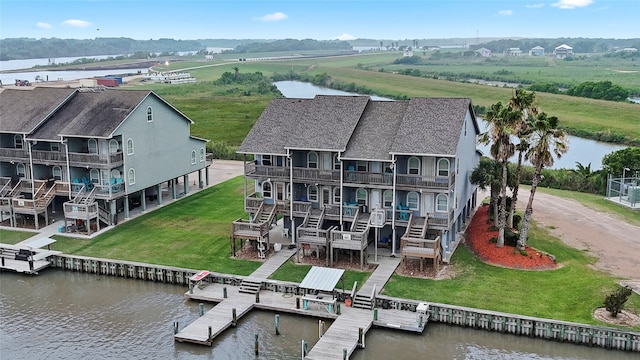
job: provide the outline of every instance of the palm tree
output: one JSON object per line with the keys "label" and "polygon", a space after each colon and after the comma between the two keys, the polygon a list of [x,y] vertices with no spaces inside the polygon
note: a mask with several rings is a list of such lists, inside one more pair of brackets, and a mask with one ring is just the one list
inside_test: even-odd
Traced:
{"label": "palm tree", "polygon": [[492,204],[494,217],[494,224],[497,228],[498,212],[498,201],[500,188],[501,174],[501,166],[497,161],[486,157],[482,157],[477,167],[472,172],[470,178],[470,182],[475,185],[478,185],[480,189],[484,190],[489,187],[490,191],[490,204]]}
{"label": "palm tree", "polygon": [[518,249],[524,250],[527,238],[529,226],[533,211],[532,205],[538,184],[541,178],[542,169],[553,165],[554,161],[554,155],[559,158],[568,151],[568,140],[564,131],[558,128],[558,118],[554,116],[549,117],[544,112],[539,114],[531,124],[531,147],[526,154],[526,159],[533,164],[535,169],[532,181],[529,198],[525,212],[521,230],[518,242]]}
{"label": "palm tree", "polygon": [[506,191],[508,176],[508,159],[515,154],[515,146],[511,141],[511,136],[514,132],[514,128],[518,119],[520,118],[520,113],[507,106],[503,106],[501,102],[497,102],[487,111],[485,119],[489,126],[488,130],[479,136],[479,141],[485,145],[490,144],[490,152],[493,158],[497,160],[502,166],[502,175],[499,206],[497,227],[499,228],[497,247],[504,247],[504,235],[506,224],[507,213],[506,208]]}
{"label": "palm tree", "polygon": [[530,146],[528,141],[529,133],[529,118],[534,117],[538,115],[538,109],[535,105],[535,92],[530,92],[520,89],[515,89],[515,95],[509,100],[509,105],[512,109],[520,112],[520,120],[516,126],[516,132],[519,142],[516,146],[516,150],[518,153],[518,159],[515,174],[515,183],[512,192],[512,196],[511,203],[508,215],[507,224],[509,228],[513,228],[513,216],[515,212],[518,196],[520,177],[523,160],[524,155]]}

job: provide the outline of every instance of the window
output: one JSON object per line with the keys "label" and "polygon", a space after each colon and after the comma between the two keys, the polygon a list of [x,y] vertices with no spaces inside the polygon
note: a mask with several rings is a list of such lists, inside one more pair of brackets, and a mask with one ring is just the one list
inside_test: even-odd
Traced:
{"label": "window", "polygon": [[91,169],[89,174],[91,183],[99,183],[100,181],[100,174],[98,170],[96,169]]}
{"label": "window", "polygon": [[356,200],[359,206],[360,205],[367,205],[367,193],[366,189],[362,188],[358,188],[356,192]]}
{"label": "window", "polygon": [[368,172],[368,163],[365,161],[357,161],[356,164],[356,170],[359,172]]}
{"label": "window", "polygon": [[135,171],[132,167],[128,172],[128,181],[129,185],[134,185],[135,183]]}
{"label": "window", "polygon": [[151,106],[150,105],[147,109],[147,122],[153,122],[153,111]]}
{"label": "window", "polygon": [[448,177],[449,175],[449,160],[445,158],[442,158],[438,160],[437,167],[437,175],[440,176]]}
{"label": "window", "polygon": [[50,150],[53,151],[60,151],[60,143],[55,142],[51,142],[53,143],[50,143]]}
{"label": "window", "polygon": [[322,169],[325,170],[331,170],[333,166],[333,162],[332,160],[331,153],[325,152],[323,153],[322,154]]}
{"label": "window", "polygon": [[377,161],[371,163],[371,172],[374,173],[381,173],[382,171],[382,166],[381,162]]}
{"label": "window", "polygon": [[114,154],[112,153],[117,153],[119,150],[119,144],[117,140],[113,139],[112,138],[109,142],[109,153]]}
{"label": "window", "polygon": [[191,153],[191,164],[194,165],[196,164],[196,152],[194,149]]}
{"label": "window", "polygon": [[393,191],[391,190],[385,190],[383,196],[383,206],[386,208],[391,208],[393,203]]}
{"label": "window", "polygon": [[96,154],[98,153],[98,149],[97,140],[93,139],[89,139],[88,142],[88,152],[92,154]]}
{"label": "window", "polygon": [[276,166],[281,167],[283,167],[285,163],[284,157],[282,156],[276,156]]}
{"label": "window", "polygon": [[262,183],[262,194],[264,198],[271,198],[272,196],[272,186],[270,182],[266,181]]}
{"label": "window", "polygon": [[272,164],[272,159],[271,155],[262,155],[261,160],[262,165],[265,166],[271,166]]}
{"label": "window", "polygon": [[204,162],[206,157],[205,150],[204,148],[200,148],[200,162]]}
{"label": "window", "polygon": [[134,153],[134,144],[132,139],[130,137],[127,141],[127,155],[133,155]]}
{"label": "window", "polygon": [[341,202],[341,196],[340,187],[335,187],[333,190],[333,203],[336,204],[340,204]]}
{"label": "window", "polygon": [[14,147],[17,149],[22,149],[23,147],[23,139],[21,135],[14,135]]}
{"label": "window", "polygon": [[19,178],[26,178],[26,168],[25,164],[20,163],[16,165],[16,173]]}
{"label": "window", "polygon": [[419,210],[419,195],[415,192],[409,192],[407,195],[407,206],[408,206],[410,210],[414,210],[415,211]]}
{"label": "window", "polygon": [[318,190],[317,186],[313,185],[309,185],[307,189],[307,193],[308,201],[313,202],[318,202]]}
{"label": "window", "polygon": [[436,211],[439,212],[447,212],[448,208],[448,196],[445,194],[438,194],[436,198]]}
{"label": "window", "polygon": [[114,168],[111,172],[111,177],[114,178],[121,178],[121,174],[119,170],[115,169]]}
{"label": "window", "polygon": [[334,170],[340,170],[341,168],[341,163],[339,159],[338,154],[334,154],[333,157],[333,166]]}
{"label": "window", "polygon": [[408,174],[416,175],[420,174],[420,160],[416,157],[410,157],[408,160]]}
{"label": "window", "polygon": [[53,166],[52,171],[52,176],[55,180],[60,181],[62,180],[62,170],[60,166]]}
{"label": "window", "polygon": [[310,168],[318,168],[318,154],[315,152],[309,152],[307,158],[307,167]]}

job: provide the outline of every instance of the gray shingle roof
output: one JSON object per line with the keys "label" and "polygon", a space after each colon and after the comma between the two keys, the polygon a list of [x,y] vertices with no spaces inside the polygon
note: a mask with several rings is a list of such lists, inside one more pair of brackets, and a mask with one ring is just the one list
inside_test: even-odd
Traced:
{"label": "gray shingle roof", "polygon": [[[455,155],[463,124],[467,111],[473,112],[471,106],[471,100],[467,98],[414,98],[409,101],[409,105],[400,125],[390,152],[397,154],[449,155]],[[474,118],[474,127],[479,130]]]}
{"label": "gray shingle roof", "polygon": [[391,160],[391,154],[443,155],[455,155],[467,111],[471,113],[474,128],[477,134],[479,130],[472,108],[471,100],[467,98],[415,98],[408,101],[374,101],[364,97],[326,96],[317,96],[313,99],[274,99],[262,114],[239,148],[238,153],[286,154],[286,148],[343,151],[344,158],[368,160]]}
{"label": "gray shingle roof", "polygon": [[348,159],[371,160],[391,160],[390,151],[405,112],[409,103],[408,101],[372,101],[366,108],[359,123],[354,132],[348,145],[343,157]]}
{"label": "gray shingle roof", "polygon": [[94,92],[79,92],[59,109],[50,119],[33,133],[30,137],[36,139],[59,139],[60,135],[65,136],[100,137],[109,137],[114,130],[119,126],[143,99],[152,92],[145,90],[105,90]]}
{"label": "gray shingle roof", "polygon": [[35,87],[31,90],[19,90],[5,89],[0,92],[0,132],[11,133],[30,133],[53,111],[67,98],[73,94],[76,89]]}
{"label": "gray shingle roof", "polygon": [[350,137],[354,130],[366,105],[369,101],[369,97],[363,96],[331,96],[319,95],[312,99],[276,99],[272,100],[237,150],[241,153],[286,154],[286,148],[301,149],[314,149],[332,151],[343,151],[346,147]]}

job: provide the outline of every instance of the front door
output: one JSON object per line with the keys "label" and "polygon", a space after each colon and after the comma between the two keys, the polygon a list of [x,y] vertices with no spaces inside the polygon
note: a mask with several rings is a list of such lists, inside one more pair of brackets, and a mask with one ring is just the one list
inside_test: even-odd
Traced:
{"label": "front door", "polygon": [[282,201],[286,200],[285,189],[285,183],[277,182],[275,184],[275,196],[276,201]]}
{"label": "front door", "polygon": [[424,206],[422,208],[422,216],[425,216],[429,214],[434,212],[434,195],[431,193],[424,193],[423,196],[423,202]]}
{"label": "front door", "polygon": [[331,204],[332,194],[331,187],[325,186],[322,187],[320,203],[321,202],[323,208],[324,206],[325,205],[329,205]]}
{"label": "front door", "polygon": [[371,209],[368,210],[370,211],[377,208],[382,208],[381,195],[381,190],[377,189],[373,189],[370,193],[370,202],[369,202]]}

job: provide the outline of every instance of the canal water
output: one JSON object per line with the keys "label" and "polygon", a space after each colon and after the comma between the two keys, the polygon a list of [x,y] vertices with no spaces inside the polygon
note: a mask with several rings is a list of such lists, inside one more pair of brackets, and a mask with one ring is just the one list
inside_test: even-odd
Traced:
{"label": "canal water", "polygon": [[[173,341],[173,322],[178,321],[181,328],[198,318],[198,302],[183,299],[187,287],[159,283],[50,269],[46,269],[37,276],[27,276],[4,272],[0,273],[0,359],[239,359],[300,359],[302,339],[313,345],[317,341],[318,319],[280,314],[281,335],[275,336],[274,325],[275,313],[254,310],[241,319],[237,328],[230,328],[215,340],[213,347],[179,343]],[[372,329],[366,337],[366,348],[355,352],[351,358],[356,360],[409,359],[595,359],[625,360],[638,358],[636,354],[580,346],[431,323],[421,335],[390,330]],[[254,356],[255,333],[259,335],[260,355]],[[211,308],[214,304],[205,304],[205,311]]]}
{"label": "canal water", "polygon": [[[577,137],[573,136],[569,136],[569,151],[560,158],[556,160],[551,168],[558,169],[562,168],[569,169],[576,169],[576,163],[578,162],[584,166],[591,164],[591,169],[594,171],[602,168],[602,160],[605,155],[618,150],[626,148],[626,146],[611,144]],[[326,88],[316,86],[312,84],[294,81],[282,81],[274,83],[285,97],[294,98],[313,98],[316,94],[327,95],[358,95],[352,93]],[[485,155],[489,155],[489,146],[479,145],[477,146]],[[486,131],[486,122],[480,122],[481,131]],[[375,100],[390,100],[390,99],[371,96]],[[516,156],[511,161],[517,161]]]}

